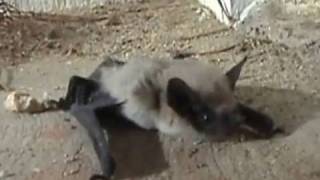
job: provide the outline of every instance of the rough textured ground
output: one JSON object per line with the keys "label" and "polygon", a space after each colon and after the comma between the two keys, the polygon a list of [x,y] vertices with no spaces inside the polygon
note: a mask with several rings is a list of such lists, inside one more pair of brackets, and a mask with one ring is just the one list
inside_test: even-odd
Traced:
{"label": "rough textured ground", "polygon": [[[195,53],[200,60],[216,64],[225,70],[246,55],[250,55],[250,59],[242,74],[237,93],[241,100],[269,114],[288,131],[288,135],[280,136],[270,140],[244,140],[240,137],[222,142],[206,142],[199,144],[192,139],[173,138],[149,132],[121,131],[112,133],[112,148],[118,163],[117,179],[213,179],[220,180],[291,179],[295,180],[306,179],[320,179],[320,68],[319,64],[320,44],[319,38],[320,18],[319,10],[314,5],[309,12],[304,4],[295,5],[289,1],[285,9],[280,2],[270,4],[260,16],[250,20],[245,27],[238,31],[229,30],[210,16],[199,21],[198,6],[194,1],[172,0],[148,1],[137,4],[112,4],[107,7],[95,8],[93,16],[84,11],[78,17],[68,17],[46,14],[34,16],[16,17],[11,21],[2,21],[0,35],[0,63],[2,72],[13,72],[8,80],[1,73],[1,84],[20,90],[25,90],[40,98],[46,91],[52,98],[57,98],[64,94],[68,78],[74,74],[86,75],[101,61],[103,54],[111,54],[124,58],[128,56],[141,53],[153,56],[170,56],[172,51],[181,50]],[[10,113],[0,108],[0,179],[31,180],[55,180],[59,179],[78,180],[87,180],[90,174],[99,171],[98,163],[90,143],[84,131],[75,120],[61,112],[49,112],[35,115]],[[8,92],[1,91],[0,100],[3,101]]]}

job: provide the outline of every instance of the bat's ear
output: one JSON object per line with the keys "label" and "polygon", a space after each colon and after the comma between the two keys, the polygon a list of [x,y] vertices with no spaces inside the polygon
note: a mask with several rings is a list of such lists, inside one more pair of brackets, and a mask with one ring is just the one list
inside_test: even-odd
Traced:
{"label": "bat's ear", "polygon": [[234,66],[228,71],[227,70],[226,74],[228,81],[229,84],[231,89],[234,90],[235,88],[236,83],[238,80],[243,66],[247,60],[247,56],[245,56],[244,59]]}
{"label": "bat's ear", "polygon": [[182,116],[187,116],[190,111],[190,110],[194,104],[197,97],[196,95],[191,88],[191,87],[188,86],[186,82],[181,79],[177,78],[173,78],[168,81],[167,90],[167,101],[169,106],[177,113]]}

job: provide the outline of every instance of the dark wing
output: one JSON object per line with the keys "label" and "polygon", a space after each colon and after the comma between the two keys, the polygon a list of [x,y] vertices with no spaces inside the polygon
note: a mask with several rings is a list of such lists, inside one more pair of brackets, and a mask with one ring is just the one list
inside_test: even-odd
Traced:
{"label": "dark wing", "polygon": [[71,108],[70,112],[81,124],[87,131],[88,134],[93,144],[94,149],[99,159],[103,175],[95,175],[90,179],[95,179],[99,177],[100,180],[102,176],[106,177],[105,179],[109,178],[113,175],[115,168],[115,162],[111,155],[109,146],[108,141],[98,120],[96,117],[95,112],[93,107],[89,105],[86,105],[82,106],[77,104],[73,104]]}
{"label": "dark wing", "polygon": [[110,153],[109,145],[102,128],[97,117],[96,113],[96,109],[101,107],[107,108],[114,109],[114,107],[119,105],[113,105],[109,103],[114,102],[108,94],[104,95],[100,94],[98,99],[93,102],[89,102],[92,95],[97,93],[99,87],[94,81],[84,78],[77,76],[73,76],[70,80],[68,88],[66,97],[60,100],[60,104],[63,109],[69,111],[80,123],[86,130],[93,144],[96,153],[100,162],[101,167],[102,171],[102,175],[93,175],[90,179],[106,179],[110,178],[113,174],[115,169],[115,163]]}

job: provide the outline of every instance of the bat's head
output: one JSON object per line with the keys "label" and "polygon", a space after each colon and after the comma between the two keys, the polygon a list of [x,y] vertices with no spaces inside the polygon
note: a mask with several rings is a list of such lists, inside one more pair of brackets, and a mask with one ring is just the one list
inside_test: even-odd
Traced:
{"label": "bat's head", "polygon": [[[176,77],[169,79],[167,87],[167,101],[169,106],[181,117],[187,120],[196,130],[211,134],[222,135],[226,135],[231,133],[243,123],[244,119],[237,107],[237,103],[233,95],[233,91],[237,80],[238,80],[242,67],[246,60],[246,58],[233,67],[226,73],[219,78],[218,82],[213,86],[215,90],[211,92],[204,94],[200,91],[188,85],[186,81]],[[201,83],[211,83],[213,82],[203,80]]]}

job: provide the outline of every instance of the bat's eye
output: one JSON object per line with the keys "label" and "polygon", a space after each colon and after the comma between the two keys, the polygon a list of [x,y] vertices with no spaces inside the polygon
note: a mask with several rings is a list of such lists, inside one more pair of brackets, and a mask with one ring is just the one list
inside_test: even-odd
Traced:
{"label": "bat's eye", "polygon": [[202,117],[203,120],[206,121],[208,120],[208,115],[207,114],[203,114]]}

